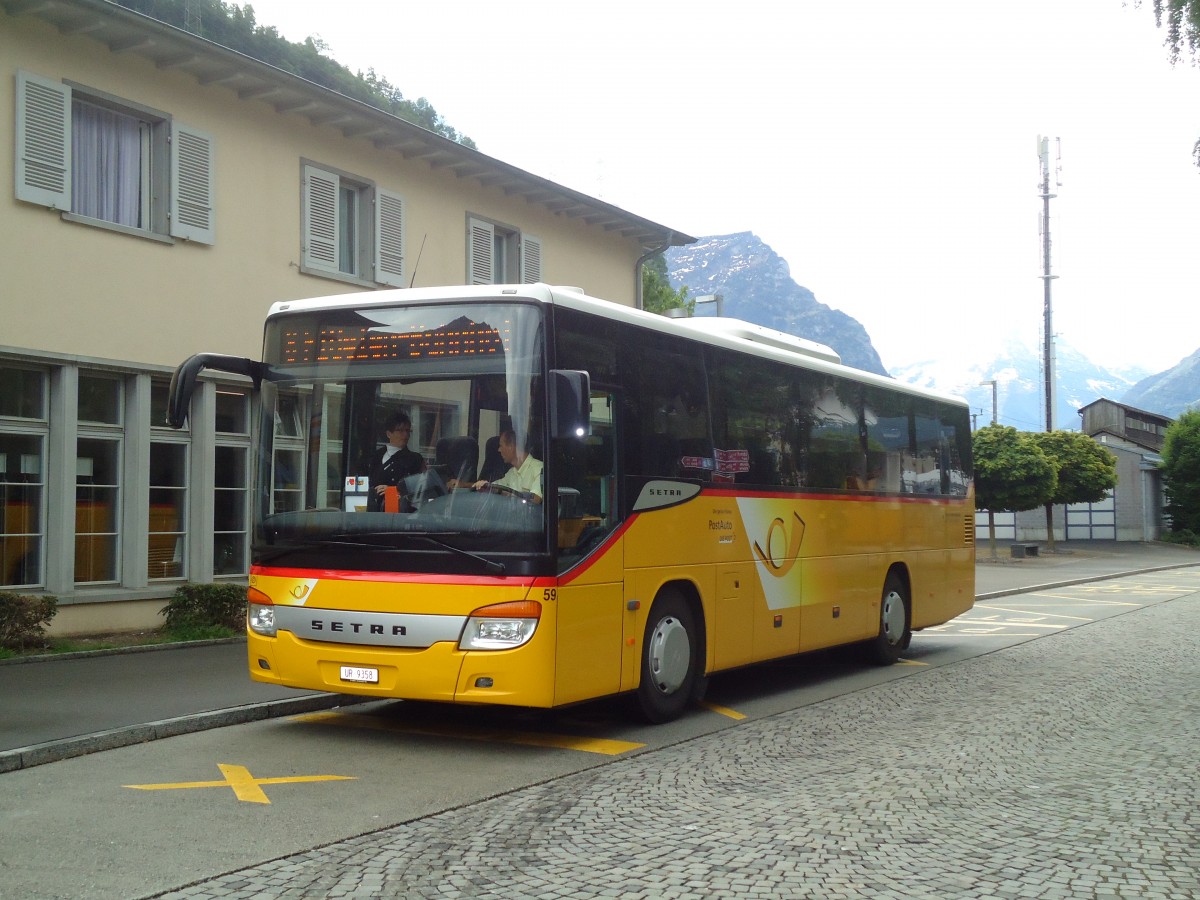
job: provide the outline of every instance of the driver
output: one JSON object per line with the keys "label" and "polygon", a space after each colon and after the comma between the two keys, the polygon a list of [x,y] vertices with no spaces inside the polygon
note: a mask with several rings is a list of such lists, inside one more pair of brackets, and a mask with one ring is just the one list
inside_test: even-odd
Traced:
{"label": "driver", "polygon": [[499,438],[499,451],[503,460],[512,467],[500,478],[492,482],[481,480],[475,482],[472,486],[475,491],[486,490],[493,485],[529,495],[532,503],[539,504],[543,503],[543,463],[533,457],[524,449],[518,449],[514,430],[509,429],[501,432]]}

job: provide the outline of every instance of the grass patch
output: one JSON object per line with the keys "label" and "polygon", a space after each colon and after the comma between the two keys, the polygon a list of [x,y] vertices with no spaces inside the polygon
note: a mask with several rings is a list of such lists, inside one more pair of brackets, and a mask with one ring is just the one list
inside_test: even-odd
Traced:
{"label": "grass patch", "polygon": [[143,631],[47,638],[43,647],[28,647],[22,650],[0,648],[0,659],[106,650],[125,649],[135,647],[163,645],[202,640],[228,639],[243,636],[243,631],[215,625],[183,626],[169,630],[165,628]]}

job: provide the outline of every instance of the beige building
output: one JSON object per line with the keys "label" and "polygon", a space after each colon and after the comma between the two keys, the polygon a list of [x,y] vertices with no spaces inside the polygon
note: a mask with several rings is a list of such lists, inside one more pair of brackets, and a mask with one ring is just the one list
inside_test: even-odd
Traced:
{"label": "beige building", "polygon": [[148,626],[177,584],[246,577],[253,398],[248,383],[229,376],[205,379],[186,431],[165,428],[165,397],[171,370],[188,355],[205,350],[257,358],[265,312],[273,301],[393,287],[540,281],[575,285],[624,305],[639,303],[641,262],[650,252],[694,239],[484,155],[287,73],[102,0],[0,1],[0,63],[10,88],[0,92],[0,127],[13,130],[0,144],[0,170],[13,175],[0,207],[0,245],[5,246],[0,363],[0,589],[58,596],[57,633]]}

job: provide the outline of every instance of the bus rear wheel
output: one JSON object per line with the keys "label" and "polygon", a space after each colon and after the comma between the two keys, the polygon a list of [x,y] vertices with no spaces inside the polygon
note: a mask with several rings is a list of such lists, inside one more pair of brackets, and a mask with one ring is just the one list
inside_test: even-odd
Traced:
{"label": "bus rear wheel", "polygon": [[641,678],[637,693],[638,706],[643,718],[652,723],[662,723],[677,718],[697,691],[698,645],[696,624],[689,605],[675,592],[661,594],[653,605],[646,626],[641,657]]}
{"label": "bus rear wheel", "polygon": [[867,646],[868,655],[873,662],[880,665],[890,665],[899,660],[902,652],[909,644],[911,638],[910,623],[910,600],[905,582],[896,572],[890,572],[885,581],[880,603],[879,633]]}

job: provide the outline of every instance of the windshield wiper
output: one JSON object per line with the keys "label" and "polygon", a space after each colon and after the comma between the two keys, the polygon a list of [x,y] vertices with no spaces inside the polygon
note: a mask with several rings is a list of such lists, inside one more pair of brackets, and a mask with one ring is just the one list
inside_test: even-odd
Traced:
{"label": "windshield wiper", "polygon": [[487,573],[502,577],[506,570],[502,563],[489,560],[484,557],[453,545],[427,534],[415,534],[411,537],[420,538],[460,556],[479,562]]}
{"label": "windshield wiper", "polygon": [[438,537],[430,533],[380,532],[365,532],[350,534],[334,534],[322,539],[307,539],[285,547],[278,547],[276,552],[267,557],[273,559],[299,549],[328,546],[345,547],[378,551],[386,553],[396,553],[409,552],[399,548],[376,543],[343,539],[350,537],[394,537],[398,534],[404,534],[408,537],[424,540],[440,548],[483,565],[485,573],[500,576],[504,576],[506,569],[504,565],[441,540],[439,536],[456,536],[464,532],[450,531],[437,533]]}

